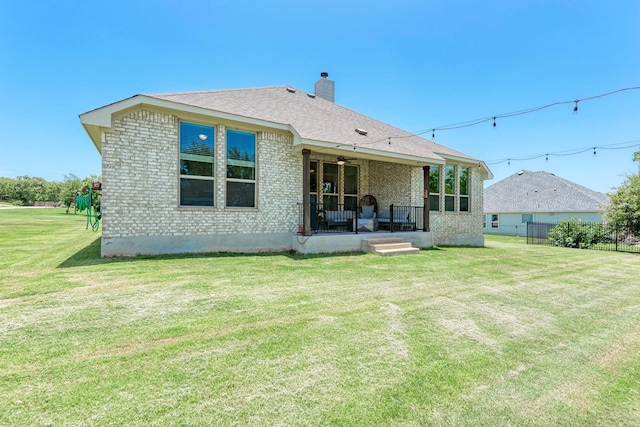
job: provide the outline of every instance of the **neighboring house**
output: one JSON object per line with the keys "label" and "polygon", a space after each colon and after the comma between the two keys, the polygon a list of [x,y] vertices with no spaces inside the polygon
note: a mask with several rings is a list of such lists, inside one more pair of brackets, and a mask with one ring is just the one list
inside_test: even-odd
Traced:
{"label": "neighboring house", "polygon": [[526,235],[526,222],[537,222],[554,223],[571,218],[581,219],[585,222],[600,222],[609,197],[602,193],[594,191],[550,173],[542,171],[535,172],[523,170],[488,187],[484,191],[484,232],[493,234],[514,235]]}
{"label": "neighboring house", "polygon": [[[102,256],[169,253],[293,251],[307,253],[359,250],[364,235],[398,233],[416,246],[449,245],[483,245],[482,216],[483,181],[493,176],[482,161],[334,104],[334,82],[323,72],[313,94],[286,86],[245,89],[137,95],[80,115],[81,122],[102,157]],[[353,217],[360,215],[361,200],[376,200],[376,218],[357,225]],[[395,225],[389,228],[389,216],[395,216]]]}

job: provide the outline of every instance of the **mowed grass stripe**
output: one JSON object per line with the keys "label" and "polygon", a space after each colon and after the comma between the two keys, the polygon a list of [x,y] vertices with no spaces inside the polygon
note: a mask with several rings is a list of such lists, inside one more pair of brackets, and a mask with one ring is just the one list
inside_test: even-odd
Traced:
{"label": "mowed grass stripe", "polygon": [[0,425],[248,425],[640,425],[639,367],[640,259],[637,255],[528,246],[519,238],[490,236],[486,248],[435,248],[410,257],[380,257],[369,253],[313,256],[218,254],[99,259],[99,235],[85,230],[85,218],[52,209],[4,210],[0,210],[0,338],[0,394]]}

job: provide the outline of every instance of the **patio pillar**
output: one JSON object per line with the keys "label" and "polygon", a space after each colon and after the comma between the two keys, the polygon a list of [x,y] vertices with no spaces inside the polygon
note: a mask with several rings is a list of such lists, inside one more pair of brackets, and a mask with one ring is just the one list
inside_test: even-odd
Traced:
{"label": "patio pillar", "polygon": [[302,228],[303,226],[302,234],[305,236],[311,236],[311,220],[310,222],[311,215],[310,186],[310,176],[311,172],[310,167],[310,155],[311,151],[308,149],[302,149],[303,163],[303,221]]}
{"label": "patio pillar", "polygon": [[423,232],[430,232],[430,221],[429,214],[430,210],[429,201],[430,176],[430,166],[423,166],[424,185],[423,196]]}

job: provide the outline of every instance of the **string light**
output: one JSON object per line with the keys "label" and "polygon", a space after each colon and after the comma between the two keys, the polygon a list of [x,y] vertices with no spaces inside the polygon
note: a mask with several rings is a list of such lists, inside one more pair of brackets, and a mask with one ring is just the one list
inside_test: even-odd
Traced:
{"label": "string light", "polygon": [[[573,113],[577,115],[578,107],[578,103],[612,95],[618,93],[626,91],[636,90],[640,89],[640,85],[633,87],[628,87],[619,89],[605,93],[583,98],[564,101],[559,101],[544,105],[492,116],[452,124],[443,126],[428,128],[414,132],[408,132],[401,135],[391,135],[391,137],[399,139],[412,137],[422,135],[430,131],[432,132],[431,138],[434,139],[436,130],[452,130],[475,126],[493,120],[493,127],[497,126],[496,120],[500,118],[508,118],[532,113],[559,105],[568,104],[574,104]],[[383,138],[378,140],[371,140],[365,144],[374,144],[385,140]]]}
{"label": "string light", "polygon": [[[430,131],[432,132],[431,138],[435,140],[435,130],[451,130],[464,128],[474,126],[488,121],[493,120],[493,128],[497,127],[497,119],[513,117],[528,114],[559,105],[574,103],[573,112],[574,116],[578,111],[578,103],[612,95],[617,93],[640,89],[640,86],[633,86],[615,90],[605,93],[583,98],[566,101],[559,101],[537,107],[530,108],[468,121],[456,123],[449,125],[432,128],[411,133],[408,132],[401,135],[397,135],[387,136],[388,144],[391,145],[391,138],[402,139],[422,135]],[[584,149],[573,150],[569,153],[563,152],[556,152],[524,157],[514,157],[497,161],[484,163],[490,165],[499,164],[507,161],[510,166],[510,161],[530,160],[545,156],[545,161],[548,161],[550,155],[557,156],[568,156],[580,154],[591,149],[591,147]],[[605,149],[621,149],[639,146],[639,144],[634,144],[625,147],[607,148],[609,146],[593,147],[594,155],[596,155],[596,148]],[[385,140],[383,138],[362,143],[359,145],[364,145],[375,144]],[[338,143],[334,148],[339,148],[345,145]],[[624,143],[617,143],[611,145],[626,144]],[[629,141],[625,143],[637,142],[639,141]],[[352,149],[356,150],[355,144]]]}
{"label": "string light", "polygon": [[633,141],[628,141],[604,145],[602,146],[595,146],[556,152],[518,157],[512,157],[500,160],[486,162],[487,165],[494,165],[506,162],[510,165],[512,160],[515,161],[524,161],[533,160],[538,158],[545,157],[545,161],[549,162],[549,156],[571,156],[581,154],[591,150],[593,150],[593,156],[597,155],[597,149],[604,150],[616,150],[640,147],[640,140],[631,140]]}

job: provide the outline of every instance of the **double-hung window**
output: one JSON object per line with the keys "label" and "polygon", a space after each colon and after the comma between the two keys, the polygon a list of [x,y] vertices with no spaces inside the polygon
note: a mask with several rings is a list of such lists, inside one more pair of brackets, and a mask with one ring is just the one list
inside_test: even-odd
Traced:
{"label": "double-hung window", "polygon": [[431,165],[429,169],[429,209],[432,211],[439,211],[440,207],[440,166],[436,165]]}
{"label": "double-hung window", "polygon": [[318,176],[319,174],[318,169],[319,165],[318,161],[312,160],[310,162],[310,180],[309,182],[310,186],[309,188],[312,206],[317,204],[318,188]]}
{"label": "double-hung window", "polygon": [[343,166],[344,176],[344,210],[356,210],[358,202],[358,166]]}
{"label": "double-hung window", "polygon": [[214,149],[215,145],[214,136],[214,127],[184,122],[181,122],[179,139],[180,149],[180,206],[214,206]]}
{"label": "double-hung window", "polygon": [[242,132],[233,130],[227,130],[227,159],[226,202],[226,207],[255,207],[256,193],[256,135],[253,133]]}
{"label": "double-hung window", "polygon": [[338,176],[339,169],[337,164],[333,163],[323,163],[323,179],[322,183],[323,203],[323,208],[326,210],[338,210],[338,202],[339,192],[338,187],[339,183]]}
{"label": "double-hung window", "polygon": [[466,167],[459,167],[459,210],[462,212],[469,212],[469,177],[470,169]]}
{"label": "double-hung window", "polygon": [[453,165],[448,165],[444,167],[445,193],[445,211],[455,211],[455,169]]}

